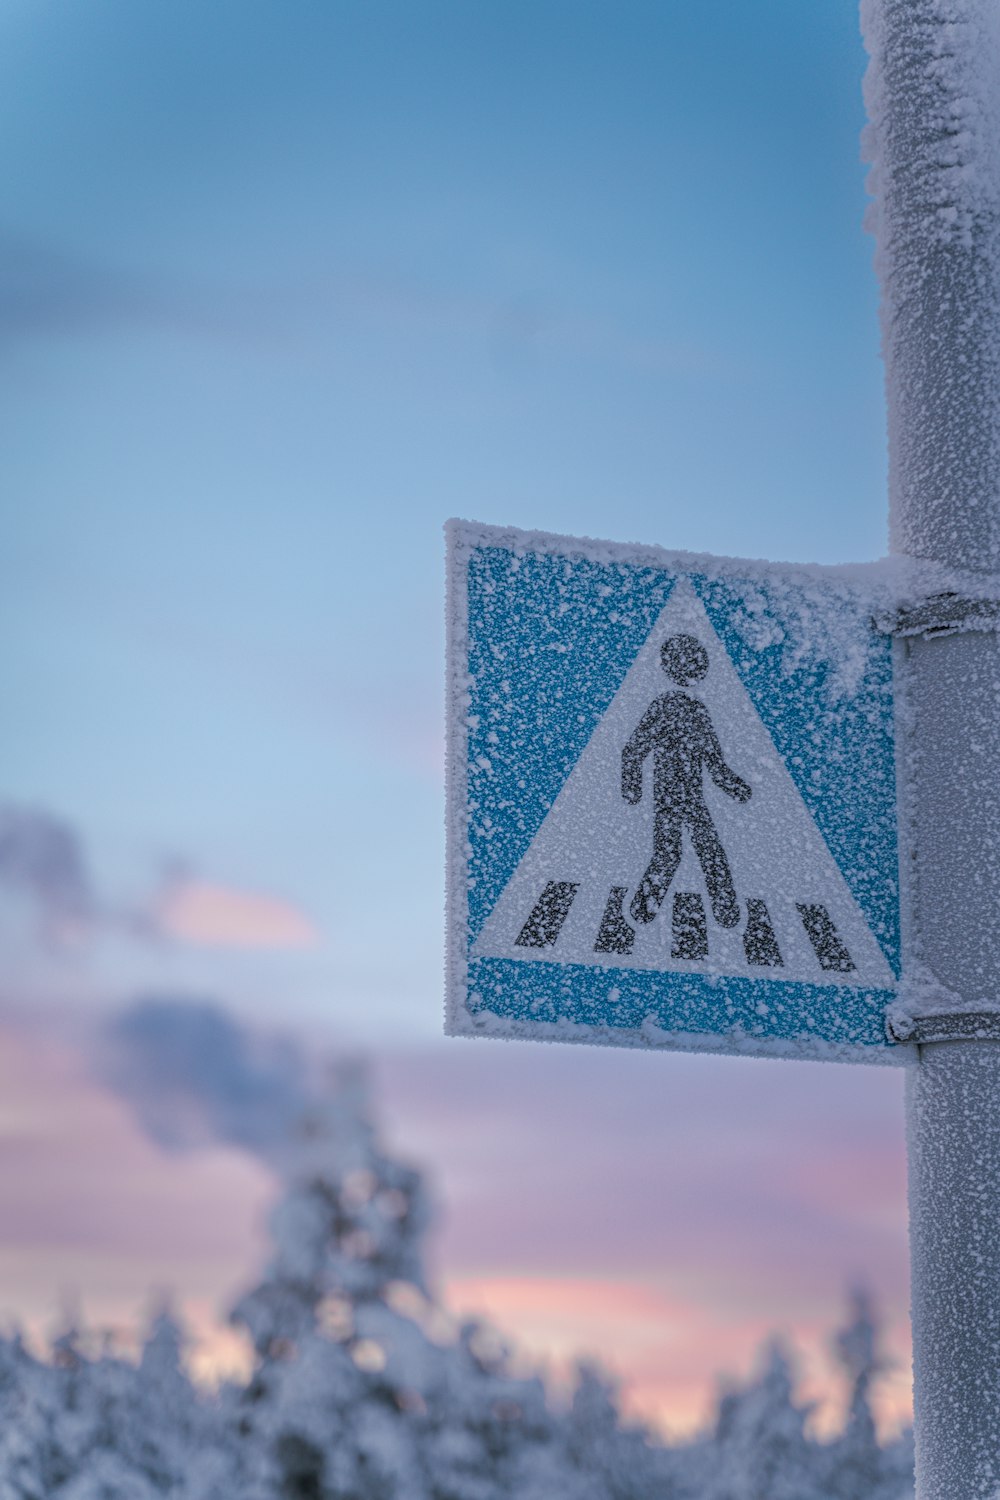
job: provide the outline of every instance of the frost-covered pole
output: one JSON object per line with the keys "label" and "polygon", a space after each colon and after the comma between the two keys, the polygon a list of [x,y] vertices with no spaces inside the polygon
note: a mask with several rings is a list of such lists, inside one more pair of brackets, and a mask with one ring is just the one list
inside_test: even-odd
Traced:
{"label": "frost-covered pole", "polygon": [[[989,575],[1000,572],[1000,0],[862,0],[863,29],[872,61],[866,80],[877,260],[881,287],[890,449],[890,533],[895,552],[976,576],[989,592]],[[1000,1040],[938,1040],[921,1046],[907,1080],[917,1491],[920,1500],[991,1500],[1000,1493]],[[911,966],[914,959],[955,999],[960,1013],[1000,1006],[1000,663],[996,633],[970,632],[913,639],[906,648],[912,736],[907,781],[914,849]],[[975,578],[954,579],[957,596],[977,589]]]}

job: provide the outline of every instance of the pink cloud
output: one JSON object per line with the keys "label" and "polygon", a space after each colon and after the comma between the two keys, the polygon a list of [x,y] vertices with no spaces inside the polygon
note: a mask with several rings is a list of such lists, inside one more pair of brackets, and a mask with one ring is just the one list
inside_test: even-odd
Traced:
{"label": "pink cloud", "polygon": [[252,948],[300,948],[313,946],[321,941],[320,933],[304,914],[291,904],[273,895],[245,890],[194,878],[183,878],[169,883],[157,900],[155,918],[157,927],[169,937],[198,946]]}
{"label": "pink cloud", "polygon": [[733,1283],[764,1264],[783,1279],[797,1274],[820,1285],[873,1265],[877,1277],[895,1281],[905,1258],[905,1175],[900,1087],[895,1071],[628,1054],[592,1049],[451,1043],[426,1053],[384,1058],[385,1109],[401,1140],[436,1165],[451,1203],[446,1252],[482,1274],[509,1269],[524,1254],[535,1267],[605,1274],[612,1265],[651,1275],[661,1269],[665,1250],[693,1277],[719,1272]]}
{"label": "pink cloud", "polygon": [[722,1342],[726,1358],[733,1356],[732,1340],[705,1340],[700,1313],[650,1285],[610,1280],[530,1276],[466,1277],[446,1276],[445,1293],[448,1305],[456,1314],[483,1318],[507,1335],[516,1334],[519,1350],[544,1363],[557,1382],[567,1386],[577,1359],[590,1358],[622,1382],[623,1407],[633,1416],[670,1425],[674,1430],[695,1428],[706,1415],[706,1381],[710,1381],[719,1362],[712,1363]]}
{"label": "pink cloud", "polygon": [[[650,1283],[580,1278],[524,1276],[480,1278],[457,1275],[444,1278],[447,1304],[457,1315],[481,1317],[517,1340],[521,1350],[544,1363],[559,1383],[567,1386],[575,1361],[582,1356],[592,1358],[621,1381],[621,1402],[626,1414],[678,1435],[695,1431],[710,1418],[720,1378],[744,1379],[751,1373],[761,1348],[774,1330],[768,1317],[748,1310],[737,1320],[721,1316],[707,1304],[684,1299]],[[828,1348],[830,1327],[820,1319],[796,1326],[794,1346],[805,1398],[818,1402],[818,1426],[832,1427],[838,1413],[838,1395]],[[878,1414],[884,1428],[894,1431],[910,1417],[907,1347],[895,1344],[896,1368],[878,1396]]]}
{"label": "pink cloud", "polygon": [[[802,1346],[809,1389],[828,1396],[833,1379],[824,1344],[844,1314],[845,1288],[859,1279],[872,1287],[886,1320],[886,1338],[898,1365],[880,1395],[882,1416],[891,1425],[905,1415],[909,1404],[905,1156],[899,1071],[624,1053],[600,1049],[460,1042],[382,1060],[385,1107],[397,1140],[431,1164],[447,1209],[434,1256],[445,1285],[464,1309],[478,1301],[494,1321],[530,1347],[558,1358],[566,1347],[595,1348],[628,1378],[636,1408],[684,1427],[707,1409],[717,1370],[747,1374],[760,1341],[777,1329]],[[636,1336],[633,1308],[648,1308],[648,1329]],[[558,1286],[578,1288],[570,1314]],[[538,1307],[538,1287],[552,1300]]]}

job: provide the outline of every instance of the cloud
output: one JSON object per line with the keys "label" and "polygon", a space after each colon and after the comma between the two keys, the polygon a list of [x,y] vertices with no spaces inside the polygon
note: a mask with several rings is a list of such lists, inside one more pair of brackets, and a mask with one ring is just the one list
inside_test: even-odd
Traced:
{"label": "cloud", "polygon": [[168,879],[155,901],[151,913],[154,930],[167,937],[197,946],[252,948],[293,948],[312,947],[320,941],[320,934],[302,912],[276,896],[214,883],[196,878]]}
{"label": "cloud", "polygon": [[203,285],[138,273],[0,227],[0,351],[18,341],[49,335],[65,336],[138,324],[167,326],[284,349],[310,347],[318,334],[326,350],[338,350],[341,337],[359,325],[427,335],[471,338],[488,350],[498,370],[519,378],[544,359],[592,359],[654,375],[679,372],[693,377],[731,375],[731,360],[717,352],[627,326],[619,319],[595,317],[591,311],[564,305],[556,294],[532,283],[468,294],[394,268],[343,263],[312,282],[238,287],[229,284]]}
{"label": "cloud", "polygon": [[[688,1298],[649,1280],[623,1280],[611,1266],[603,1277],[580,1277],[570,1273],[503,1275],[481,1278],[458,1273],[445,1277],[446,1304],[453,1316],[486,1319],[490,1326],[516,1334],[518,1355],[532,1362],[545,1361],[556,1380],[567,1385],[578,1359],[593,1359],[622,1382],[623,1407],[628,1415],[677,1431],[693,1431],[703,1424],[713,1405],[712,1393],[721,1379],[746,1378],[775,1329],[768,1308],[745,1307],[739,1316],[724,1316],[706,1299]],[[832,1377],[839,1364],[836,1332],[850,1309],[840,1286],[832,1286],[827,1303],[814,1317],[798,1319],[788,1341],[802,1378],[805,1397],[821,1403],[820,1426],[830,1425]],[[887,1343],[898,1366],[875,1392],[879,1421],[889,1431],[910,1420],[906,1321],[889,1330]]]}
{"label": "cloud", "polygon": [[116,932],[144,942],[170,941],[201,947],[252,949],[298,949],[316,946],[322,939],[319,930],[296,906],[278,896],[202,879],[185,866],[170,864],[150,897],[132,905],[114,905],[101,899],[90,874],[83,842],[71,823],[45,810],[0,804],[0,888],[29,903],[36,917],[39,936],[46,945],[59,945],[102,932]]}
{"label": "cloud", "polygon": [[470,1277],[462,1275],[448,1276],[445,1283],[448,1305],[456,1314],[486,1318],[492,1326],[517,1331],[518,1344],[532,1360],[545,1359],[557,1380],[567,1381],[578,1359],[593,1359],[624,1382],[625,1411],[636,1417],[670,1424],[673,1428],[694,1429],[704,1420],[718,1372],[725,1367],[746,1374],[770,1328],[764,1317],[749,1316],[735,1326],[722,1323],[705,1304],[684,1301],[649,1283],[621,1280],[611,1273],[597,1279],[570,1275]]}
{"label": "cloud", "polygon": [[747,1374],[761,1341],[777,1327],[802,1350],[807,1389],[825,1399],[831,1388],[828,1336],[844,1316],[844,1289],[859,1279],[873,1288],[887,1319],[887,1340],[896,1365],[878,1393],[879,1410],[890,1428],[905,1418],[909,1404],[905,1158],[900,1070],[639,1054],[611,1049],[457,1042],[424,1051],[383,1055],[377,1064],[391,1137],[433,1164],[447,1211],[433,1250],[451,1308],[484,1314],[535,1354],[561,1362],[574,1350],[595,1351],[628,1381],[627,1408],[686,1427],[703,1415],[718,1370]]}
{"label": "cloud", "polygon": [[60,337],[139,325],[165,327],[242,342],[276,337],[288,322],[281,299],[262,291],[191,283],[128,270],[0,228],[0,353],[20,342],[52,335]]}
{"label": "cloud", "polygon": [[99,908],[80,839],[70,824],[41,810],[3,805],[0,809],[0,883],[10,892],[27,898],[34,907],[43,939],[48,942],[61,942],[86,934],[97,920]]}
{"label": "cloud", "polygon": [[308,1107],[310,1096],[303,1056],[291,1042],[258,1037],[244,1030],[215,1004],[164,997],[141,999],[105,1026],[96,1045],[96,1070],[99,1078],[133,1109],[142,1128],[162,1147],[173,1150],[190,1149],[219,1142],[241,1147],[264,1157],[287,1138]]}
{"label": "cloud", "polygon": [[421,1053],[385,1055],[378,1062],[391,1134],[419,1156],[434,1162],[449,1209],[436,1253],[448,1272],[489,1282],[508,1277],[628,1278],[668,1290],[672,1299],[711,1311],[722,1327],[829,1325],[844,1286],[859,1278],[875,1287],[895,1325],[904,1328],[907,1290],[905,1154],[900,1070],[672,1056],[510,1043],[490,1046],[455,1043]]}
{"label": "cloud", "polygon": [[40,334],[74,332],[94,326],[136,320],[165,312],[163,301],[144,282],[119,271],[99,266],[86,259],[7,232],[0,232],[0,347],[15,340]]}
{"label": "cloud", "polygon": [[0,1321],[15,1319],[39,1338],[50,1333],[64,1294],[82,1297],[88,1322],[125,1330],[135,1325],[154,1288],[175,1288],[186,1316],[193,1298],[201,1309],[198,1331],[208,1333],[207,1309],[224,1307],[266,1253],[262,1214],[274,1195],[273,1175],[249,1154],[219,1147],[183,1157],[162,1151],[136,1126],[133,1110],[92,1077],[83,1051],[66,1045],[67,1017],[41,1025],[37,1016],[5,1014],[0,1021],[0,1165],[4,1186],[3,1234],[0,1240]]}

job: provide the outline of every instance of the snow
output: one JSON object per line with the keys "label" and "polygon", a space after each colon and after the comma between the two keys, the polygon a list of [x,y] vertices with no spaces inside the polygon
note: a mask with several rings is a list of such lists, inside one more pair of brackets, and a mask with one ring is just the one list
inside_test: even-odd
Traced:
{"label": "snow", "polygon": [[876,236],[876,264],[882,289],[881,320],[887,379],[892,545],[898,553],[933,559],[972,571],[996,573],[1000,566],[1000,186],[1000,10],[991,0],[862,0],[862,23],[870,60],[864,88],[868,119],[862,147],[871,165],[869,226]]}
{"label": "snow", "polygon": [[[302,1113],[289,1126],[283,1095],[263,1090],[253,1148],[272,1166],[280,1160],[284,1192],[272,1218],[273,1258],[259,1285],[241,1299],[231,1316],[251,1337],[256,1355],[248,1379],[213,1392],[196,1388],[184,1368],[184,1335],[166,1310],[157,1315],[137,1364],[92,1348],[93,1339],[71,1327],[43,1360],[30,1353],[16,1335],[0,1338],[0,1500],[318,1500],[837,1500],[910,1500],[912,1448],[908,1434],[883,1446],[876,1437],[868,1397],[881,1368],[876,1325],[866,1299],[857,1297],[833,1347],[847,1384],[847,1418],[842,1431],[822,1441],[810,1432],[809,1409],[797,1399],[790,1357],[777,1346],[764,1351],[757,1373],[722,1392],[713,1425],[694,1440],[671,1444],[621,1418],[614,1383],[593,1366],[581,1366],[569,1404],[555,1401],[540,1378],[517,1373],[499,1338],[474,1322],[442,1337],[451,1322],[428,1294],[421,1294],[426,1197],[420,1173],[386,1153],[377,1138],[358,1071],[341,1069],[324,1095],[304,1097]],[[190,1053],[205,1013],[185,1025],[161,1088],[161,1104],[184,1083],[184,1055],[191,1062],[186,1094],[226,1124],[214,1098],[218,1083]],[[223,1092],[233,1087],[232,1058],[249,1054],[245,1046],[222,1049]],[[167,1016],[160,1008],[157,1034],[164,1036]]]}

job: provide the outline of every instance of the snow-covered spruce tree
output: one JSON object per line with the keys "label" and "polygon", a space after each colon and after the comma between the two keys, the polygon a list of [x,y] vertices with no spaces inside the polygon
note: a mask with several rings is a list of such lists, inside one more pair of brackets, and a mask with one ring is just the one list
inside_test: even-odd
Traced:
{"label": "snow-covered spruce tree", "polygon": [[848,1381],[848,1401],[843,1431],[828,1444],[825,1493],[832,1500],[852,1500],[860,1494],[873,1500],[893,1500],[903,1492],[913,1476],[913,1447],[910,1433],[885,1446],[879,1442],[870,1403],[871,1387],[886,1366],[878,1346],[878,1327],[870,1296],[864,1288],[855,1288],[850,1297],[850,1320],[832,1339],[833,1352]]}
{"label": "snow-covered spruce tree", "polygon": [[745,1387],[725,1389],[720,1396],[711,1469],[704,1494],[708,1500],[795,1500],[826,1500],[818,1485],[817,1446],[808,1439],[805,1429],[810,1410],[795,1403],[790,1359],[780,1344],[774,1341],[765,1351],[758,1376]]}
{"label": "snow-covered spruce tree", "polygon": [[424,1281],[420,1239],[429,1217],[420,1176],[383,1153],[366,1114],[360,1077],[343,1073],[328,1103],[306,1116],[297,1144],[286,1154],[287,1192],[271,1219],[277,1252],[261,1284],[236,1307],[233,1318],[250,1332],[258,1357],[253,1377],[239,1400],[238,1427],[260,1456],[250,1494],[319,1496],[348,1500],[491,1500],[517,1495],[522,1500],[669,1500],[676,1492],[670,1473],[680,1462],[637,1429],[623,1429],[609,1390],[590,1371],[583,1373],[570,1414],[553,1413],[540,1380],[512,1375],[504,1350],[477,1324],[467,1324],[453,1343],[438,1343],[424,1330],[432,1307]]}
{"label": "snow-covered spruce tree", "polygon": [[138,1366],[107,1351],[91,1358],[75,1330],[58,1338],[48,1361],[35,1360],[18,1337],[0,1342],[0,1500],[156,1500],[165,1495],[183,1496],[185,1500],[221,1500],[222,1495],[235,1494],[236,1456],[229,1433],[220,1421],[218,1408],[192,1385],[180,1362],[181,1337],[171,1318],[165,1312],[156,1318]]}

